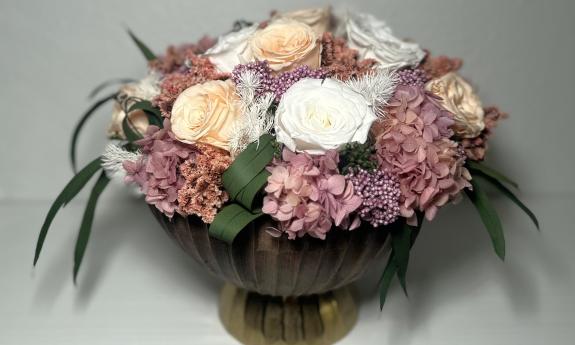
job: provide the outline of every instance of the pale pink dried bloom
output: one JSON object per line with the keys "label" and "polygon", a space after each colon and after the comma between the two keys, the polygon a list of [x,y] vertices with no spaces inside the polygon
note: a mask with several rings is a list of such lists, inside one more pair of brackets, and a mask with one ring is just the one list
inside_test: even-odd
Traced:
{"label": "pale pink dried bloom", "polygon": [[358,219],[350,220],[350,214],[360,206],[362,201],[360,197],[355,195],[352,183],[339,174],[338,167],[339,155],[335,150],[327,151],[325,155],[312,156],[306,153],[295,153],[284,148],[281,159],[274,159],[268,169],[272,175],[268,178],[268,184],[265,189],[267,193],[264,199],[263,212],[270,215],[279,222],[280,230],[286,232],[291,240],[308,234],[313,237],[324,239],[327,233],[331,230],[333,225],[351,229],[359,226]]}

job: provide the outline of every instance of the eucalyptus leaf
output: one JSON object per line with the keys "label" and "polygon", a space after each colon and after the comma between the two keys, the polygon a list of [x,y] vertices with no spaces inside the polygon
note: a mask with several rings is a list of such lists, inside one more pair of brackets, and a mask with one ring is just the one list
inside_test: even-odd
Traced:
{"label": "eucalyptus leaf", "polygon": [[483,185],[479,179],[472,179],[471,183],[473,187],[473,190],[465,189],[467,195],[476,208],[488,232],[492,242],[493,247],[497,255],[504,261],[505,255],[505,240],[503,230],[500,219],[495,208],[493,206],[483,188]]}
{"label": "eucalyptus leaf", "polygon": [[152,61],[157,59],[156,55],[152,52],[152,50],[147,47],[132,31],[128,29],[128,33],[131,38],[148,61]]}
{"label": "eucalyptus leaf", "polygon": [[113,93],[97,101],[84,113],[75,127],[73,133],[71,140],[70,149],[70,159],[73,170],[75,174],[77,171],[77,161],[76,157],[77,147],[77,143],[79,136],[79,134],[88,119],[102,106],[116,97],[117,93]]}
{"label": "eucalyptus leaf", "polygon": [[482,163],[470,160],[469,159],[466,163],[467,168],[473,172],[478,172],[482,174],[495,179],[503,183],[507,183],[516,188],[519,188],[518,184],[506,176],[499,172],[494,169],[487,166]]}
{"label": "eucalyptus leaf", "polygon": [[92,190],[88,200],[81,224],[75,248],[74,261],[73,276],[74,284],[76,281],[77,275],[82,262],[89,239],[91,232],[95,211],[99,197],[110,181],[105,172],[102,171]]}
{"label": "eucalyptus leaf", "polygon": [[59,210],[72,200],[83,188],[96,172],[101,169],[101,159],[97,158],[89,164],[73,177],[58,196],[51,206],[42,226],[37,242],[33,264],[36,265],[40,255],[43,245],[52,222]]}

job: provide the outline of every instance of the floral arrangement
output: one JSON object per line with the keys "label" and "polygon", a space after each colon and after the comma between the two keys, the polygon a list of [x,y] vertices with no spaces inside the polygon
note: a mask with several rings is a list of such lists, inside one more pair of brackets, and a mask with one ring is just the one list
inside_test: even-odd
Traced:
{"label": "floral arrangement", "polygon": [[[97,102],[81,119],[72,139],[71,160],[76,170],[75,143],[86,119],[106,101],[115,103],[108,135],[111,141],[103,154],[78,172],[55,201],[40,232],[34,264],[37,260],[49,228],[59,208],[72,200],[94,175],[101,171],[90,195],[75,249],[74,279],[78,271],[89,238],[97,199],[111,179],[120,179],[136,187],[148,203],[168,216],[198,217],[209,226],[209,234],[229,243],[249,223],[260,217],[270,217],[277,225],[267,230],[271,236],[286,236],[294,241],[306,235],[322,240],[332,231],[351,231],[365,225],[376,231],[390,231],[392,251],[381,281],[381,306],[393,276],[397,276],[404,289],[409,252],[425,220],[432,221],[441,207],[467,196],[477,208],[499,256],[504,258],[505,246],[501,222],[484,189],[489,183],[522,208],[538,227],[537,219],[513,193],[516,183],[483,163],[492,131],[507,115],[495,107],[484,107],[471,84],[459,74],[461,59],[433,55],[415,43],[399,39],[385,23],[370,15],[349,13],[338,17],[328,8],[273,14],[267,20],[256,23],[238,21],[231,31],[215,39],[205,37],[196,43],[170,47],[158,57],[130,31],[130,35],[148,61],[148,73],[142,80],[123,82],[119,90]],[[98,88],[97,92],[112,85],[107,82]]]}

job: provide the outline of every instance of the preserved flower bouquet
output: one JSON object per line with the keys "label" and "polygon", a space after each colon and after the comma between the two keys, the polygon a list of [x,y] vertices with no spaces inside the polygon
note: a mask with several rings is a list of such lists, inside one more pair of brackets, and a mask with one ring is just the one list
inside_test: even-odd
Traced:
{"label": "preserved flower bouquet", "polygon": [[[484,107],[470,83],[458,74],[462,60],[432,55],[417,44],[399,39],[384,22],[370,15],[349,13],[339,16],[324,8],[273,14],[262,22],[237,21],[231,31],[214,39],[206,37],[195,43],[169,47],[163,55],[156,55],[130,31],[130,35],[148,62],[148,74],[139,81],[124,81],[119,90],[97,102],[80,120],[72,138],[71,161],[76,171],[75,144],[84,122],[99,107],[109,101],[115,105],[108,134],[111,141],[104,153],[78,172],[56,199],[39,234],[34,264],[38,258],[49,228],[58,210],[72,200],[94,175],[99,173],[89,198],[79,232],[74,259],[74,280],[78,272],[89,239],[97,200],[112,178],[136,186],[165,228],[176,237],[182,226],[193,241],[204,229],[209,236],[202,240],[237,249],[240,236],[281,243],[303,254],[299,242],[326,248],[332,238],[363,232],[365,237],[340,237],[347,241],[368,241],[368,236],[383,236],[377,244],[388,259],[380,284],[381,307],[395,275],[404,289],[410,251],[425,221],[432,221],[441,207],[467,196],[478,211],[498,256],[504,259],[505,245],[501,221],[485,190],[490,184],[526,212],[538,228],[536,217],[514,194],[515,182],[483,163],[492,131],[507,115],[494,107]],[[251,285],[247,275],[234,280],[221,269],[212,270],[223,278],[254,292],[283,296],[321,293],[358,278],[333,278],[333,283],[317,289],[267,289],[261,282]],[[360,259],[361,250],[356,257],[336,252],[340,265]],[[284,273],[282,264],[269,268],[276,277]],[[234,268],[245,264],[243,257],[232,257]],[[349,246],[369,247],[363,243],[345,243]],[[208,263],[198,250],[194,257]],[[222,255],[215,250],[213,260],[218,261]],[[190,244],[178,238],[184,248]],[[111,86],[106,82],[97,91]]]}

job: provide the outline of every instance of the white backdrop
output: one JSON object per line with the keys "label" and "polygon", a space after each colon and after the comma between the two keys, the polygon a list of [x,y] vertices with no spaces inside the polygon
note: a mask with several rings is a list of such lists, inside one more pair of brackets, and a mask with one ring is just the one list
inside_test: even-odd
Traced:
{"label": "white backdrop", "polygon": [[[123,188],[108,191],[100,208],[79,285],[74,289],[70,277],[73,243],[82,211],[82,202],[75,202],[58,217],[37,270],[30,269],[35,238],[49,203],[72,175],[67,156],[71,128],[89,103],[87,93],[101,81],[116,77],[141,77],[146,64],[125,33],[127,26],[159,53],[167,44],[196,40],[205,33],[217,34],[228,30],[236,19],[258,20],[266,17],[270,10],[309,7],[322,1],[209,1],[90,1],[66,0],[36,1],[0,0],[0,94],[2,139],[0,158],[0,344],[234,344],[219,325],[215,311],[218,284],[167,240],[140,201],[133,200]],[[417,245],[410,269],[410,300],[406,300],[395,288],[383,313],[379,315],[374,288],[377,271],[359,284],[362,303],[361,322],[344,344],[541,344],[570,344],[575,335],[575,263],[573,215],[575,199],[573,138],[575,81],[573,58],[575,54],[575,2],[571,0],[435,0],[357,0],[332,2],[335,7],[370,12],[388,21],[398,35],[414,39],[434,52],[464,58],[463,75],[472,79],[486,105],[497,104],[512,116],[496,130],[489,162],[520,182],[523,197],[541,218],[543,233],[536,233],[523,215],[503,200],[499,201],[508,235],[508,261],[503,265],[495,259],[477,216],[466,203],[441,212],[438,221],[427,228]],[[102,152],[109,107],[93,118],[80,139],[80,163],[84,163]]]}

